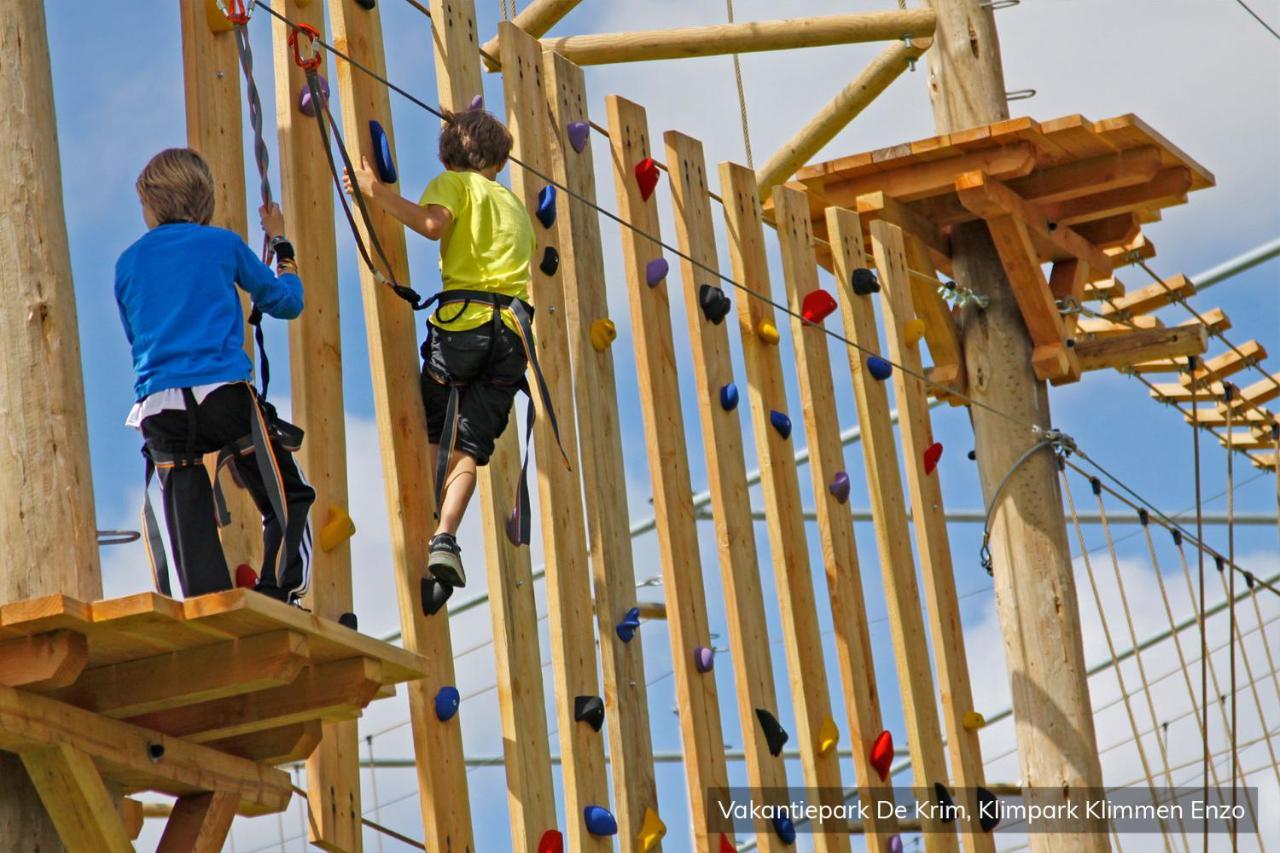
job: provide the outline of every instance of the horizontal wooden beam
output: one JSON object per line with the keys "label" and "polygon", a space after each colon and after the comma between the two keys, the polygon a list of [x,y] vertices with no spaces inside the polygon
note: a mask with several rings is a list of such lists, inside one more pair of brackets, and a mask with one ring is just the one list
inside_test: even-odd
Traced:
{"label": "horizontal wooden beam", "polygon": [[1194,283],[1181,274],[1170,278],[1163,282],[1157,282],[1113,300],[1099,312],[1106,318],[1129,318],[1145,314],[1174,302],[1194,295],[1196,289]]}
{"label": "horizontal wooden beam", "polygon": [[[512,23],[533,37],[540,38],[548,32],[561,20],[580,4],[581,0],[534,0],[512,18]],[[499,39],[496,35],[482,45],[482,59],[489,71],[497,71],[501,69]]]}
{"label": "horizontal wooden beam", "polygon": [[1152,398],[1165,402],[1180,404],[1196,401],[1203,403],[1214,403],[1222,400],[1223,387],[1220,383],[1194,388],[1189,388],[1178,383],[1155,383],[1149,393]]}
{"label": "horizontal wooden beam", "polygon": [[1082,300],[1087,301],[1103,301],[1116,299],[1124,295],[1126,291],[1124,284],[1116,276],[1087,283],[1084,289]]}
{"label": "horizontal wooden beam", "polygon": [[544,49],[554,50],[579,66],[667,59],[673,59],[825,46],[844,44],[932,37],[937,19],[931,9],[868,12],[774,21],[724,24],[651,31],[569,36],[542,40]]}
{"label": "horizontal wooden beam", "polygon": [[1141,229],[1137,214],[1130,212],[1106,218],[1079,224],[1073,230],[1092,244],[1103,249],[1127,244],[1137,237]]}
{"label": "horizontal wooden beam", "polygon": [[1140,260],[1149,260],[1155,256],[1157,252],[1155,245],[1146,234],[1140,233],[1134,240],[1123,246],[1114,246],[1103,250],[1113,263],[1117,267],[1135,263]]}
{"label": "horizontal wooden beam", "polygon": [[1263,360],[1267,354],[1265,347],[1258,340],[1250,340],[1234,348],[1204,361],[1191,373],[1180,378],[1180,383],[1187,387],[1222,380]]}
{"label": "horizontal wooden beam", "polygon": [[1241,450],[1273,450],[1276,443],[1267,435],[1261,435],[1253,430],[1233,430],[1229,433],[1217,435],[1221,446]]}
{"label": "horizontal wooden beam", "polygon": [[[1271,424],[1275,421],[1275,416],[1267,410],[1262,408],[1254,408],[1248,410],[1231,413],[1229,420],[1232,426],[1240,426],[1259,427]],[[1201,427],[1210,428],[1226,427],[1228,423],[1228,414],[1224,408],[1220,407],[1210,410],[1200,409],[1196,414],[1195,422]],[[1192,413],[1186,412],[1183,419],[1188,423],[1193,423]]]}
{"label": "horizontal wooden beam", "polygon": [[88,643],[84,635],[71,631],[63,630],[49,633],[0,641],[0,685],[37,690],[63,687],[75,681],[88,661]]}
{"label": "horizontal wooden beam", "polygon": [[924,243],[933,257],[937,269],[950,270],[950,247],[949,238],[938,227],[906,205],[899,202],[884,192],[876,192],[856,197],[856,211],[865,232],[870,226],[870,222],[880,219],[891,222]]}
{"label": "horizontal wooden beam", "polygon": [[314,720],[288,725],[209,742],[208,747],[268,765],[277,765],[304,760],[313,752],[320,742],[323,732],[321,720]]}
{"label": "horizontal wooden beam", "polygon": [[1160,208],[1170,206],[1184,200],[1192,181],[1190,170],[1180,166],[1161,171],[1149,182],[1046,205],[1042,208],[1046,217],[1059,225],[1069,225],[1108,217],[1145,208]]}
{"label": "horizontal wooden beam", "polygon": [[1037,171],[1025,177],[1009,182],[1010,189],[1022,197],[1040,204],[1061,202],[1145,183],[1154,178],[1161,167],[1161,151],[1154,147],[1144,147],[1078,161]]}
{"label": "horizontal wooden beam", "polygon": [[1075,347],[1082,371],[1087,371],[1108,368],[1126,368],[1137,363],[1202,354],[1207,348],[1207,332],[1200,326],[1135,331],[1128,334],[1078,342]]}
{"label": "horizontal wooden beam", "polygon": [[1124,334],[1138,330],[1162,328],[1164,324],[1157,318],[1146,316],[1138,317],[1122,323],[1101,318],[1081,316],[1077,322],[1077,332],[1082,337],[1098,337],[1111,335]]}
{"label": "horizontal wooden beam", "polygon": [[1232,404],[1236,409],[1264,404],[1280,396],[1280,372],[1276,372],[1241,389]]}

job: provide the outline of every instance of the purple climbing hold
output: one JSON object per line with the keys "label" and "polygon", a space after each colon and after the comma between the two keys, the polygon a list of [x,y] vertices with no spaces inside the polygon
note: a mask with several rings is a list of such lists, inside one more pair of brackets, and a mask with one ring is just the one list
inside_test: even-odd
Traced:
{"label": "purple climbing hold", "polygon": [[792,431],[792,423],[789,417],[785,413],[775,410],[770,410],[770,417],[771,424],[784,440],[789,439]]}
{"label": "purple climbing hold", "polygon": [[694,660],[697,671],[701,673],[706,673],[711,671],[714,666],[714,652],[711,648],[705,647],[697,647],[694,651]]}
{"label": "purple climbing hold", "polygon": [[590,125],[584,121],[577,121],[568,123],[566,130],[569,142],[575,152],[580,153],[584,150],[589,141],[590,135]]}
{"label": "purple climbing hold", "polygon": [[890,377],[892,373],[892,366],[890,362],[878,356],[869,356],[867,360],[867,368],[872,377],[878,381],[883,381]]}
{"label": "purple climbing hold", "polygon": [[522,529],[523,527],[518,506],[513,508],[507,520],[505,525],[507,537],[512,544],[518,547],[523,543]]}
{"label": "purple climbing hold", "polygon": [[[316,108],[312,101],[311,87],[305,83],[300,92],[298,100],[298,110],[308,117],[316,117]],[[317,86],[323,99],[327,101],[331,93],[327,79],[320,75],[316,75]]]}
{"label": "purple climbing hold", "polygon": [[469,111],[482,110],[484,109],[484,98],[483,94],[475,95],[470,102],[468,108]]}
{"label": "purple climbing hold", "polygon": [[851,486],[850,478],[846,472],[840,471],[835,474],[829,486],[829,491],[837,500],[841,504],[845,504],[849,498]]}
{"label": "purple climbing hold", "polygon": [[895,834],[889,840],[888,848],[890,853],[903,853],[903,844],[900,836]]}
{"label": "purple climbing hold", "polygon": [[665,279],[669,271],[669,264],[665,258],[659,257],[648,262],[645,269],[646,282],[650,287],[654,287]]}
{"label": "purple climbing hold", "polygon": [[739,392],[734,383],[730,382],[720,388],[720,402],[723,409],[729,411],[736,409],[739,401]]}

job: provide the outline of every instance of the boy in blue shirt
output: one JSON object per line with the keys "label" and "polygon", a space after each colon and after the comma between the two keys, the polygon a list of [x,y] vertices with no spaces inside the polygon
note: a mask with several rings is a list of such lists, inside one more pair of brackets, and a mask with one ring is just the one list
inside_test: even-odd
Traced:
{"label": "boy in blue shirt", "polygon": [[[274,274],[235,233],[208,225],[214,212],[214,185],[207,163],[192,149],[168,149],[155,156],[141,172],[136,185],[149,231],[122,253],[116,267],[115,296],[134,362],[136,403],[125,423],[142,431],[145,454],[159,472],[166,521],[182,591],[188,597],[232,588],[232,581],[218,535],[213,488],[203,461],[204,454],[227,450],[237,480],[247,488],[263,516],[264,558],[256,590],[292,604],[307,591],[310,543],[307,515],[315,496],[282,440],[286,433],[268,405],[266,417],[252,385],[253,367],[243,348],[243,315],[236,288],[244,289],[263,313],[286,320],[298,316],[303,306],[302,284],[296,273],[293,248],[283,236],[283,215],[277,205],[261,208],[262,223],[278,260]],[[270,449],[271,462],[258,458],[256,446]]]}

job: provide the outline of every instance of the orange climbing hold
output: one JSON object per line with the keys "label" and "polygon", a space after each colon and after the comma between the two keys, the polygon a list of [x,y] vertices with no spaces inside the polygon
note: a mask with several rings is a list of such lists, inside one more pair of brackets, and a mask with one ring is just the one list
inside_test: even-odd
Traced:
{"label": "orange climbing hold", "polygon": [[652,195],[659,179],[659,169],[652,157],[646,157],[635,166],[635,175],[642,199],[647,202]]}
{"label": "orange climbing hold", "polygon": [[894,749],[892,735],[888,730],[884,730],[876,738],[871,748],[869,756],[869,762],[879,775],[882,782],[887,781],[894,754]]}
{"label": "orange climbing hold", "polygon": [[804,298],[802,305],[802,317],[809,323],[818,324],[836,310],[837,304],[833,297],[821,288],[807,294]]}

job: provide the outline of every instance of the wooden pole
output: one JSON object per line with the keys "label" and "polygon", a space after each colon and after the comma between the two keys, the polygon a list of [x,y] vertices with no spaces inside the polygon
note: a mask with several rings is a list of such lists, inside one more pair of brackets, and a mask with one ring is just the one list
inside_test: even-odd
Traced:
{"label": "wooden pole", "polygon": [[[540,38],[583,1],[581,0],[533,0],[510,21],[534,38]],[[490,71],[500,70],[499,39],[496,35],[481,47],[483,61]]]}
{"label": "wooden pole", "polygon": [[[1049,451],[1036,452],[1012,474],[1013,463],[1039,438],[1026,424],[1050,427],[1047,388],[1032,372],[1032,345],[999,257],[984,223],[958,224],[952,232],[952,257],[957,281],[991,299],[985,311],[967,310],[962,325],[970,395],[976,401],[1015,418],[1020,424],[979,405],[971,406],[978,465],[986,501],[1008,475],[994,518],[991,542],[997,603],[1010,675],[1021,770],[1031,801],[1047,805],[1076,799],[1088,788],[1101,788],[1102,780],[1084,661],[1079,613],[1055,460]],[[931,96],[938,131],[950,132],[1007,119],[1008,111],[994,14],[977,0],[929,0],[938,13],[938,32],[929,55]],[[1052,834],[1031,835],[1032,850],[1104,851],[1110,846],[1101,823],[1092,834],[1068,837]]]}
{"label": "wooden pole", "polygon": [[[102,595],[77,318],[61,190],[62,186],[44,6],[27,0],[0,0],[0,137],[0,266],[0,294],[6,307],[0,314],[0,412],[5,438],[0,443],[0,538],[5,556],[0,565],[0,604],[59,592],[88,601]],[[17,755],[0,754],[0,849],[62,850],[59,838]]]}
{"label": "wooden pole", "polygon": [[554,50],[579,65],[590,65],[709,56],[927,37],[934,33],[935,14],[927,9],[857,13],[775,21],[724,24],[653,31],[567,36],[543,41],[544,47]]}

